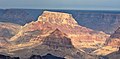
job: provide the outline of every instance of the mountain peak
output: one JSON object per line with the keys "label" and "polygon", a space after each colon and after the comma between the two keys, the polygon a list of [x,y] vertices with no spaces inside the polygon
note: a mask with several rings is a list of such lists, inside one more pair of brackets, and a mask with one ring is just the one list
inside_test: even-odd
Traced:
{"label": "mountain peak", "polygon": [[[56,56],[61,57],[69,57],[70,55],[71,59],[85,59],[84,56],[85,55],[86,57],[87,53],[80,48],[89,48],[94,47],[96,49],[103,45],[105,41],[108,36],[109,35],[99,32],[97,32],[91,29],[78,25],[74,18],[73,18],[71,14],[58,12],[45,11],[40,17],[39,15],[38,21],[33,22],[29,23],[22,27],[18,33],[12,37],[10,38],[9,42],[10,42],[12,46],[10,46],[8,50],[5,52],[10,51],[10,53],[13,53],[13,56],[18,56],[22,59],[26,59],[30,56],[35,54],[44,55],[47,53],[49,53]],[[99,45],[99,46],[96,45],[100,44]],[[87,50],[86,52],[88,52]],[[21,52],[18,52],[19,51]]]}
{"label": "mountain peak", "polygon": [[76,25],[77,25],[77,23],[74,18],[73,18],[71,14],[59,12],[54,12],[48,11],[44,11],[42,15],[40,17],[39,15],[38,21],[47,22],[54,24],[60,24],[58,25],[63,24]]}

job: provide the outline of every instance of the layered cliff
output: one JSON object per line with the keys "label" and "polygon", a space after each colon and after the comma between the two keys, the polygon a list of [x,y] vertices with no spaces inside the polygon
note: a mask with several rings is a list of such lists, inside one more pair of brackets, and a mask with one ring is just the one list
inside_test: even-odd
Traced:
{"label": "layered cliff", "polygon": [[[102,32],[98,32],[85,27],[83,27],[77,24],[77,23],[70,14],[56,12],[52,12],[46,11],[40,16],[39,15],[38,21],[29,23],[24,26],[23,27],[16,36],[12,37],[11,40],[12,41],[21,41],[32,40],[30,41],[34,40],[32,38],[41,36],[40,37],[42,40],[42,37],[46,35],[47,36],[51,32],[56,29],[58,29],[64,33],[66,33],[67,36],[72,39],[74,45],[79,46],[83,46],[87,47],[87,46],[91,47],[89,46],[94,46],[99,45],[99,46],[105,43],[106,38],[110,36]],[[86,43],[87,45],[85,46],[84,44]],[[33,33],[34,32],[36,33]]]}
{"label": "layered cliff", "polygon": [[0,22],[0,46],[1,50],[3,48],[5,48],[10,45],[10,41],[9,43],[10,38],[14,36],[16,34],[17,34],[21,27],[21,26],[16,24],[10,23],[6,23]]}
{"label": "layered cliff", "polygon": [[108,45],[116,47],[120,47],[120,26],[110,37],[108,40]]}
{"label": "layered cliff", "polygon": [[120,55],[119,53],[120,47],[120,27],[112,34],[111,34],[109,38],[107,38],[106,42],[104,47],[101,48],[94,51],[93,53],[97,55],[103,55],[109,57],[109,59],[115,59],[113,58],[117,59],[118,58],[119,59]]}
{"label": "layered cliff", "polygon": [[[106,33],[113,34],[114,32],[118,27],[119,25],[120,27],[120,21],[119,23],[120,19],[120,12],[118,11],[103,11],[99,10],[101,11],[89,10],[50,10],[52,11],[63,12],[72,14],[74,18],[75,18],[79,25],[80,25],[90,28],[94,30],[100,31],[104,31]],[[32,21],[36,21],[39,15],[41,15],[43,11],[47,10],[45,9],[0,9],[0,21],[3,22],[9,22],[18,24],[23,25]]]}
{"label": "layered cliff", "polygon": [[[95,31],[91,29],[78,25],[78,24],[72,16],[73,15],[65,13],[57,12],[44,11],[42,15],[40,16],[39,17],[37,21],[34,21],[30,23],[25,24],[17,34],[10,38],[9,43],[10,41],[11,45],[7,50],[6,53],[3,54],[8,54],[12,56],[19,57],[23,59],[24,58],[28,58],[32,55],[41,55],[41,56],[45,55],[49,53],[56,56],[61,57],[65,57],[69,59],[69,57],[75,59],[84,59],[91,58],[93,59],[97,57],[86,54],[90,52],[82,50],[83,48],[88,49],[86,48],[91,48],[96,49],[104,45],[104,44],[106,40],[109,36],[103,32]],[[85,57],[85,56],[89,56],[90,57]]]}
{"label": "layered cliff", "polygon": [[[102,48],[102,50],[100,50],[96,51],[98,55],[100,53],[106,56],[107,58],[112,59],[119,59],[120,57],[120,27],[112,34],[111,35],[106,41],[107,45],[106,43],[107,47],[105,46],[106,47]],[[108,48],[108,46],[109,46],[109,47]],[[99,53],[98,54],[98,52],[99,52]],[[101,53],[101,52],[102,52],[103,53]]]}

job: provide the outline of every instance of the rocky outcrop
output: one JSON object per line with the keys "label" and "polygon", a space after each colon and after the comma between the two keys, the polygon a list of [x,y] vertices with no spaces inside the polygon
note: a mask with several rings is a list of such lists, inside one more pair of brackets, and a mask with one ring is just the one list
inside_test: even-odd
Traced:
{"label": "rocky outcrop", "polygon": [[65,33],[63,33],[58,29],[57,28],[54,32],[50,33],[51,34],[44,39],[42,44],[45,45],[52,47],[50,48],[54,47],[52,48],[57,48],[61,47],[69,49],[69,48],[73,48],[74,46],[72,44],[71,39],[67,37]]}
{"label": "rocky outcrop", "polygon": [[112,38],[116,38],[120,39],[120,27],[109,37]]}
{"label": "rocky outcrop", "polygon": [[0,48],[4,48],[10,45],[9,39],[16,34],[17,34],[21,27],[20,25],[10,23],[6,23],[0,22]]}
{"label": "rocky outcrop", "polygon": [[108,40],[108,45],[116,47],[120,47],[120,26],[110,37]]}
{"label": "rocky outcrop", "polygon": [[47,22],[51,23],[55,24],[53,23],[61,25],[62,24],[75,25],[77,25],[77,23],[73,18],[71,14],[64,13],[54,12],[44,11],[42,15],[40,17],[39,15],[38,21]]}
{"label": "rocky outcrop", "polygon": [[13,36],[20,30],[21,26],[16,24],[10,23],[8,23],[0,22],[0,34],[1,32],[0,37],[12,38],[11,37]]}
{"label": "rocky outcrop", "polygon": [[56,12],[45,11],[41,16],[39,16],[38,20],[34,22],[34,21],[23,26],[19,32],[9,40],[12,45],[6,52],[6,54],[11,54],[9,55],[20,57],[21,59],[28,58],[32,55],[39,55],[43,56],[47,54],[48,53],[52,54],[52,55],[64,58],[65,57],[69,59],[69,58],[76,59],[87,59],[88,57],[84,57],[86,56],[89,56],[89,58],[96,59],[94,58],[97,58],[95,56],[91,56],[89,55],[87,51],[82,50],[82,48],[92,48],[96,49],[100,47],[105,43],[106,39],[107,38],[110,36],[102,32],[96,31],[93,30],[82,26],[78,25],[74,18],[73,18],[71,14]]}
{"label": "rocky outcrop", "polygon": [[[104,31],[106,33],[113,34],[114,32],[118,27],[119,25],[120,27],[120,21],[119,23],[120,19],[120,12],[118,11],[97,11],[93,10],[95,11],[89,10],[50,10],[52,11],[63,12],[72,14],[74,18],[75,18],[79,25],[81,25],[95,30],[100,31]],[[23,25],[32,21],[36,21],[39,15],[41,15],[43,11],[46,11],[46,9],[0,9],[0,21],[3,22],[10,22],[18,24]]]}
{"label": "rocky outcrop", "polygon": [[97,48],[99,46],[103,45],[105,42],[107,37],[108,37],[110,36],[102,32],[98,32],[85,27],[83,27],[77,24],[77,23],[73,17],[69,14],[64,13],[56,12],[45,11],[40,17],[39,15],[38,21],[29,23],[22,27],[22,28],[19,32],[19,33],[14,36],[10,39],[10,41],[15,43],[16,44],[30,42],[35,41],[39,41],[50,34],[52,32],[56,29],[59,29],[61,32],[66,33],[67,37],[71,39],[73,45],[77,47],[82,47],[82,45],[85,49],[87,46],[87,48],[92,46],[93,47]]}
{"label": "rocky outcrop", "polygon": [[119,55],[120,47],[120,28],[118,28],[114,33],[110,35],[110,36],[106,41],[106,42],[105,46],[101,48],[94,51],[93,53],[97,55],[103,55],[109,57],[109,59],[114,59],[115,57],[115,59],[119,58],[120,54]]}

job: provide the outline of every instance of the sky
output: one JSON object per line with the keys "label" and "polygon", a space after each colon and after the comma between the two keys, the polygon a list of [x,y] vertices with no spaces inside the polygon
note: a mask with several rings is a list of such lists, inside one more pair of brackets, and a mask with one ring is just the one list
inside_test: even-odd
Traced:
{"label": "sky", "polygon": [[16,8],[31,9],[77,9],[80,10],[78,9],[83,10],[120,10],[120,0],[0,0],[0,8],[5,9],[12,8]]}

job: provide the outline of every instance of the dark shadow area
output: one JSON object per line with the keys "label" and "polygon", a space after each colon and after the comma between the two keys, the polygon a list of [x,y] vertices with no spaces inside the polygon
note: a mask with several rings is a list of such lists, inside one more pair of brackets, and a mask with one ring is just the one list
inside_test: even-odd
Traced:
{"label": "dark shadow area", "polygon": [[113,52],[105,56],[99,56],[99,59],[120,59],[120,47],[119,50],[115,52]]}
{"label": "dark shadow area", "polygon": [[106,56],[99,56],[99,59],[110,59]]}
{"label": "dark shadow area", "polygon": [[44,56],[37,55],[33,55],[29,58],[32,59],[66,59],[64,58],[58,57],[51,54],[48,54]]}
{"label": "dark shadow area", "polygon": [[44,59],[39,55],[33,55],[28,59]]}
{"label": "dark shadow area", "polygon": [[[33,55],[29,58],[27,59],[66,59],[64,58],[55,56],[51,54],[48,54],[44,56],[37,55]],[[13,57],[2,55],[0,55],[0,59],[21,59],[18,57]]]}
{"label": "dark shadow area", "polygon": [[18,57],[13,57],[2,55],[0,55],[0,59],[21,59]]}
{"label": "dark shadow area", "polygon": [[66,59],[64,58],[58,57],[51,54],[47,54],[47,55],[41,57],[44,59]]}

